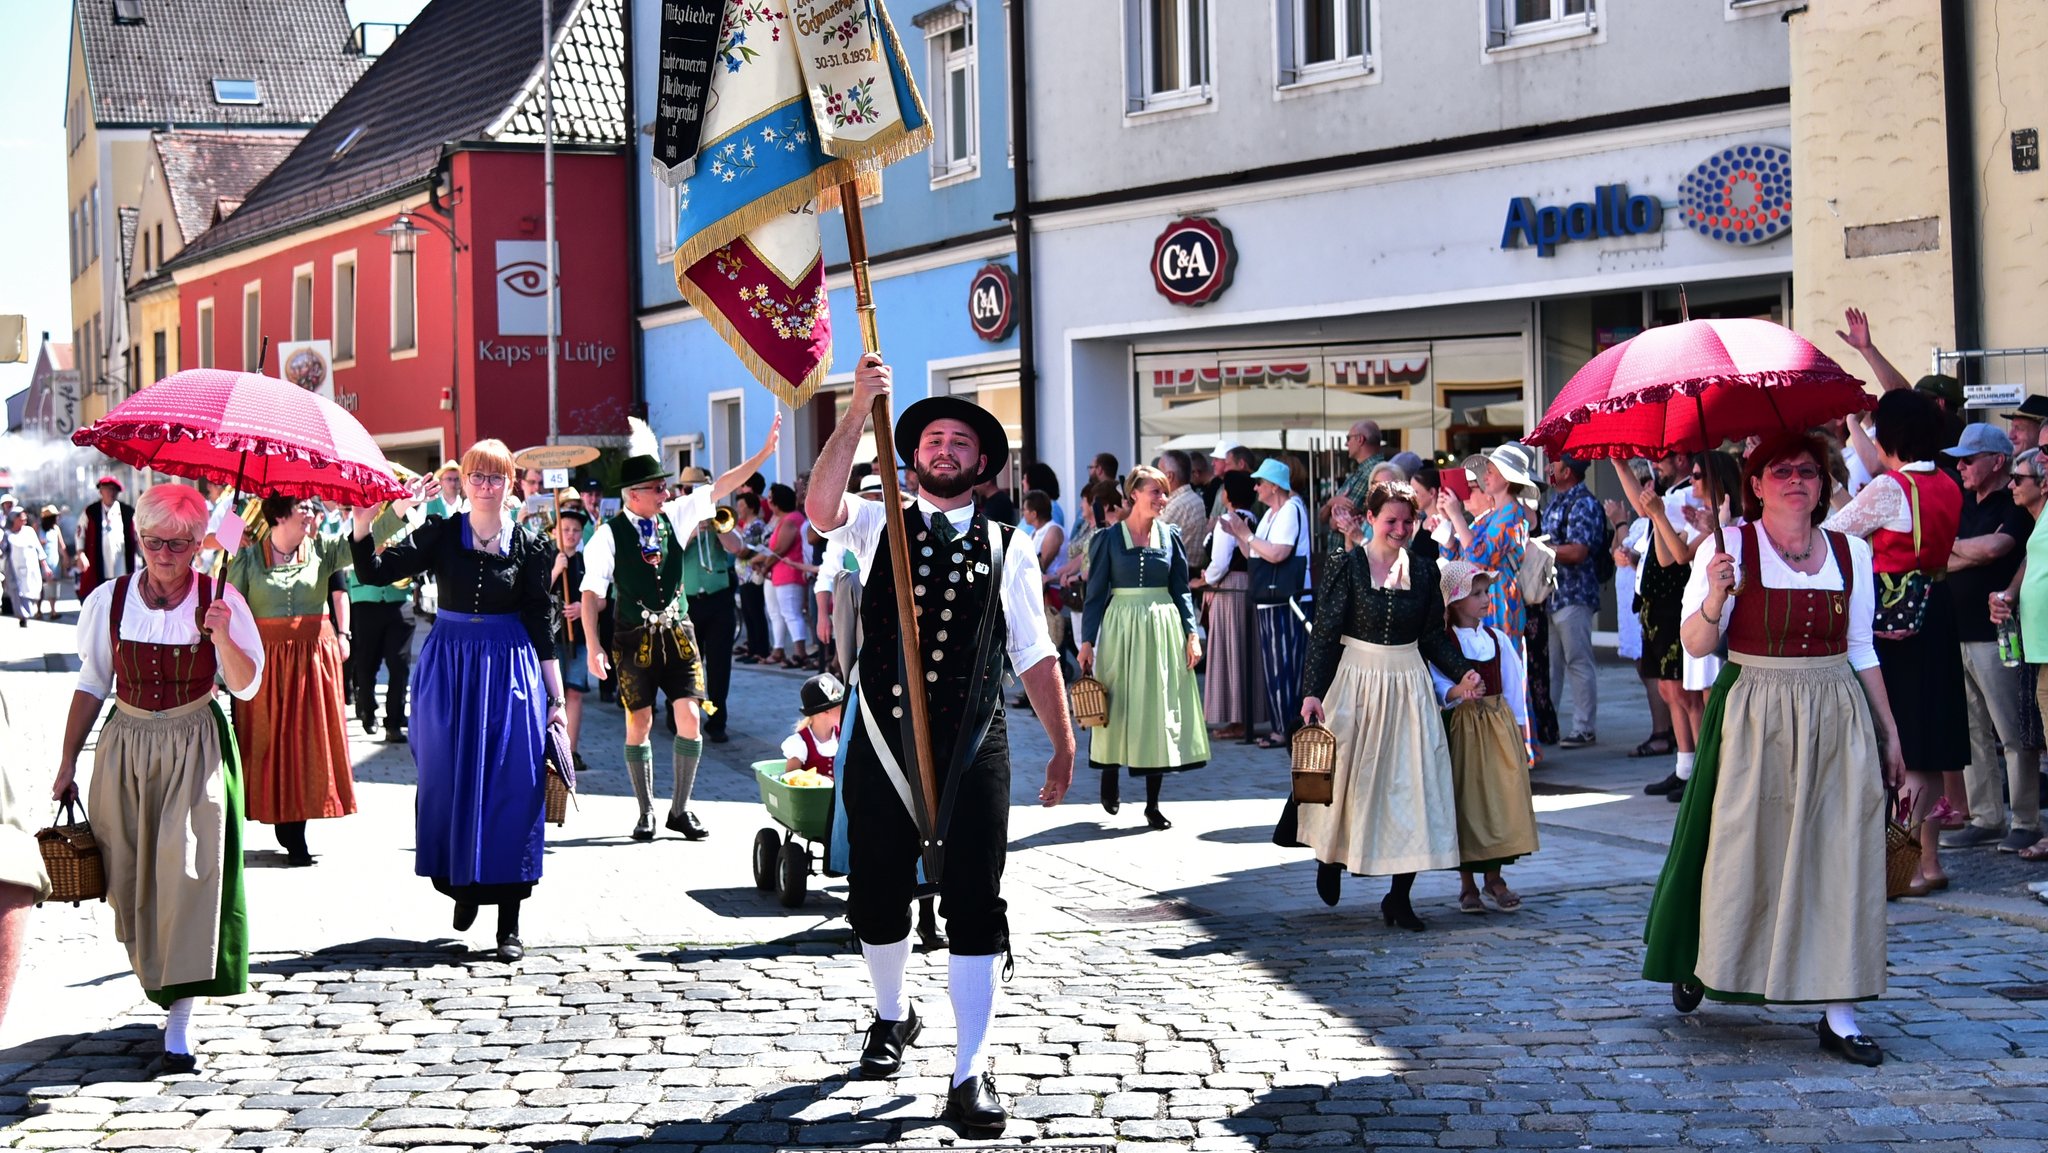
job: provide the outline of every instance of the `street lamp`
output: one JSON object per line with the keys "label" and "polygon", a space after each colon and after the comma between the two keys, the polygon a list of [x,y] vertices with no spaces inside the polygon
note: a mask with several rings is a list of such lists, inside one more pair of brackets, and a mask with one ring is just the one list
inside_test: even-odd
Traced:
{"label": "street lamp", "polygon": [[459,455],[462,445],[459,404],[459,368],[460,362],[459,327],[458,254],[469,249],[451,225],[431,216],[418,216],[402,209],[392,224],[375,233],[390,237],[392,257],[416,255],[418,238],[427,232],[415,222],[425,222],[449,241],[450,305],[450,385],[444,407],[452,412],[454,451],[447,456]]}

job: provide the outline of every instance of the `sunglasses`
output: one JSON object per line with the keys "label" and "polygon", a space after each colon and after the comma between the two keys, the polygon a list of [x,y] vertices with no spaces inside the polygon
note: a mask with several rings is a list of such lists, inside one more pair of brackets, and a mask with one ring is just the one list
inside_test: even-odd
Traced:
{"label": "sunglasses", "polygon": [[2024,472],[2015,472],[2010,475],[2008,482],[2009,487],[2024,481],[2039,483],[2043,474]]}
{"label": "sunglasses", "polygon": [[1818,480],[1821,474],[1818,468],[1812,465],[1800,465],[1781,464],[1773,466],[1766,470],[1769,477],[1778,483],[1787,483],[1796,480],[1809,482]]}

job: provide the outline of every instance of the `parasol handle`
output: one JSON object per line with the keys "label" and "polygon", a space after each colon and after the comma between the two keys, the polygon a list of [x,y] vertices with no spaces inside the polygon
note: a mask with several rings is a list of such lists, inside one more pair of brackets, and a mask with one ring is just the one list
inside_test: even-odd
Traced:
{"label": "parasol handle", "polygon": [[[1708,501],[1708,511],[1711,519],[1716,552],[1723,555],[1727,552],[1724,530],[1719,517],[1722,498],[1713,469],[1702,464],[1701,474]],[[1701,454],[1711,451],[1714,442],[1709,439],[1703,401],[1696,392],[1693,397],[1701,436]],[[1731,591],[1731,595],[1740,595],[1743,584],[1740,565],[1737,565],[1736,584]]]}

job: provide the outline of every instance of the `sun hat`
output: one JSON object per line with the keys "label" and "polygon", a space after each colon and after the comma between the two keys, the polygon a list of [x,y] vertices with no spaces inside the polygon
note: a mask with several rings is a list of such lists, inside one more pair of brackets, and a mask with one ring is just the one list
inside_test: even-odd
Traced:
{"label": "sun hat", "polygon": [[1464,560],[1452,560],[1440,566],[1440,582],[1443,602],[1447,605],[1463,599],[1480,591],[1497,577],[1497,573],[1472,562]]}
{"label": "sun hat", "polygon": [[1525,487],[1541,487],[1535,475],[1535,463],[1533,455],[1527,447],[1517,442],[1506,442],[1489,450],[1484,454],[1486,458],[1512,486]]}
{"label": "sun hat", "polygon": [[1291,470],[1287,464],[1277,458],[1268,458],[1252,472],[1253,479],[1266,481],[1284,490],[1292,491]]}

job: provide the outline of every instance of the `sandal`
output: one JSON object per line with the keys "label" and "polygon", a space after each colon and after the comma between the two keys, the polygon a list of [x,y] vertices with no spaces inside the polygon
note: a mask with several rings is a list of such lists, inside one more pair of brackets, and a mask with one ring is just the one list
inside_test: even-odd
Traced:
{"label": "sandal", "polygon": [[1480,895],[1476,892],[1462,893],[1459,899],[1459,911],[1464,914],[1484,914],[1486,910]]}
{"label": "sandal", "polygon": [[1288,747],[1289,742],[1284,737],[1269,733],[1257,741],[1257,746],[1263,749],[1276,749]]}
{"label": "sandal", "polygon": [[2048,837],[2044,837],[2033,845],[2018,850],[2016,855],[2022,860],[2032,862],[2041,862],[2048,861]]}
{"label": "sandal", "polygon": [[1629,753],[1628,757],[1637,758],[1671,755],[1676,752],[1675,737],[1671,732],[1667,731],[1653,734]]}
{"label": "sandal", "polygon": [[1522,898],[1504,885],[1485,885],[1484,892],[1491,898],[1499,911],[1505,913],[1517,911],[1522,906]]}

